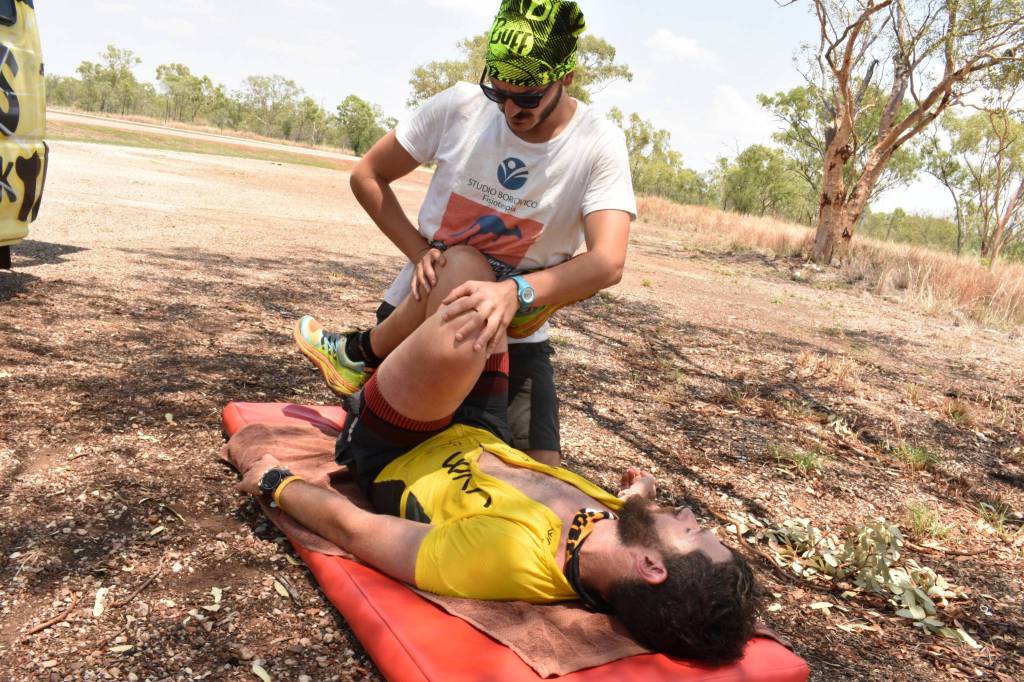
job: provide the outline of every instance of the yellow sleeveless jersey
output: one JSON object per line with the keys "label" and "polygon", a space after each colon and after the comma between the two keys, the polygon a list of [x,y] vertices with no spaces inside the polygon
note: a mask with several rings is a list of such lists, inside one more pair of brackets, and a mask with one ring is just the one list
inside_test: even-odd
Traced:
{"label": "yellow sleeveless jersey", "polygon": [[389,464],[375,479],[375,484],[403,484],[399,509],[401,517],[427,522],[433,526],[421,544],[416,563],[416,586],[439,595],[488,600],[515,600],[544,604],[578,598],[555,560],[561,536],[562,522],[547,506],[531,499],[511,485],[482,472],[477,461],[485,449],[509,465],[541,472],[568,483],[614,511],[623,505],[618,498],[570,471],[549,467],[512,448],[487,431],[456,424]]}

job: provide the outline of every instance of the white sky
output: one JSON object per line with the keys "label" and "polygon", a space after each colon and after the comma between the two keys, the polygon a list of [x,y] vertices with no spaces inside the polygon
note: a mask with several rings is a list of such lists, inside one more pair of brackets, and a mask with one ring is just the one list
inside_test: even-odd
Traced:
{"label": "white sky", "polygon": [[[94,60],[107,43],[134,50],[143,61],[136,74],[143,80],[154,81],[156,65],[178,61],[234,90],[247,75],[279,73],[295,81],[330,111],[351,92],[382,106],[388,115],[405,117],[411,69],[432,60],[456,57],[455,42],[488,29],[499,0],[54,0],[36,2],[47,72],[70,75],[82,60]],[[610,41],[618,50],[618,60],[633,68],[634,81],[615,83],[595,96],[595,106],[604,110],[616,105],[628,113],[634,111],[672,133],[673,146],[683,153],[685,164],[703,171],[720,155],[731,156],[751,143],[767,143],[777,125],[757,103],[755,95],[788,89],[801,83],[791,59],[799,43],[815,39],[815,25],[804,4],[780,9],[773,0],[722,0],[714,3],[691,0],[578,0],[587,17],[589,31]],[[924,181],[911,188],[890,193],[875,206],[884,211],[899,205],[911,210],[945,212],[949,202],[938,185]]]}

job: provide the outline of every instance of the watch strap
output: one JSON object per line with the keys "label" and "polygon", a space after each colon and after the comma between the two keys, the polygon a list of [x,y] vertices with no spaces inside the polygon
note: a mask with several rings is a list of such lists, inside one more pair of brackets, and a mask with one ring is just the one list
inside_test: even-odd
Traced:
{"label": "watch strap", "polygon": [[283,510],[280,502],[280,498],[285,488],[293,482],[303,480],[301,477],[294,475],[290,475],[281,481],[273,492],[272,498],[274,503],[278,508]]}
{"label": "watch strap", "polygon": [[515,282],[517,289],[517,300],[519,304],[519,312],[524,313],[531,309],[532,306],[524,301],[522,293],[527,288],[532,288],[522,275],[513,275],[509,278]]}

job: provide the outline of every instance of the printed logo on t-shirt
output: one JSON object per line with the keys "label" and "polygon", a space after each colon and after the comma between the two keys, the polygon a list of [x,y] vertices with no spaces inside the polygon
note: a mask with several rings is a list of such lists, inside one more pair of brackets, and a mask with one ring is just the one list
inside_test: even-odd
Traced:
{"label": "printed logo on t-shirt", "polygon": [[544,226],[539,222],[499,212],[490,207],[479,204],[453,192],[439,228],[433,239],[444,241],[447,245],[468,244],[485,254],[514,267],[519,265],[529,249],[539,238]]}
{"label": "printed logo on t-shirt", "polygon": [[515,191],[525,186],[528,180],[529,171],[526,167],[526,163],[517,158],[511,157],[504,160],[498,168],[497,175],[499,181],[504,188]]}

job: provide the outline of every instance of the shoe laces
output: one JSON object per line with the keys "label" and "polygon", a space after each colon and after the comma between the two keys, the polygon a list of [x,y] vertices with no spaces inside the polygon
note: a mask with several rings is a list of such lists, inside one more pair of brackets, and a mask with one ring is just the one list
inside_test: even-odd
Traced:
{"label": "shoe laces", "polygon": [[339,357],[339,342],[345,337],[341,334],[335,333],[324,333],[321,337],[321,347],[331,356],[335,358]]}

